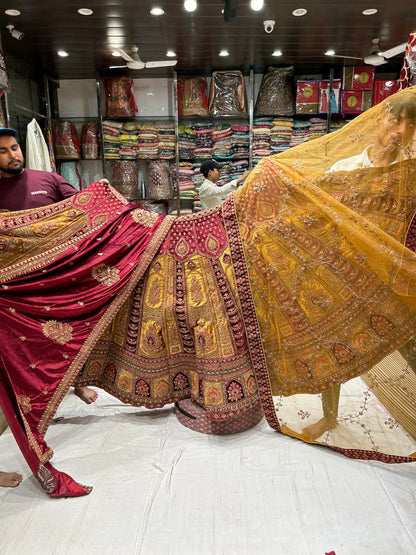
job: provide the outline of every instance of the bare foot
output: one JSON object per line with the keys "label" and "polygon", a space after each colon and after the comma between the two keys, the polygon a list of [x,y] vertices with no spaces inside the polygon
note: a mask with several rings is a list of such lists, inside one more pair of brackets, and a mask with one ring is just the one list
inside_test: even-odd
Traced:
{"label": "bare foot", "polygon": [[329,417],[323,417],[317,422],[303,429],[303,433],[309,436],[312,440],[316,440],[320,437],[326,432],[333,429],[337,426],[337,419]]}
{"label": "bare foot", "polygon": [[7,487],[15,487],[19,485],[22,480],[22,475],[21,475],[17,473],[13,473],[1,472],[0,470],[0,486]]}
{"label": "bare foot", "polygon": [[86,403],[89,404],[95,402],[98,397],[98,396],[97,392],[85,386],[81,387],[75,387],[74,389],[74,393],[82,400]]}

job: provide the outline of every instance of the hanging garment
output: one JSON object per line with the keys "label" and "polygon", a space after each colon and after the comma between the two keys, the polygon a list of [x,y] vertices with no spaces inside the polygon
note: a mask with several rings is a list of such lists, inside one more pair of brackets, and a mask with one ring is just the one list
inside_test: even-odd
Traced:
{"label": "hanging garment", "polygon": [[49,151],[41,129],[35,118],[33,118],[31,122],[27,125],[26,148],[26,167],[30,169],[44,171],[52,172],[51,161]]}
{"label": "hanging garment", "polygon": [[[259,404],[273,429],[311,443],[325,445],[350,457],[391,462],[414,462],[416,450],[415,432],[416,359],[411,341],[416,333],[416,254],[408,247],[416,209],[416,159],[412,159],[416,98],[416,88],[409,88],[389,98],[338,131],[261,161],[240,189],[215,208],[180,217],[157,215],[136,208],[109,186],[96,184],[60,203],[40,209],[0,214],[0,275],[2,286],[0,339],[1,343],[0,402],[21,449],[44,489],[53,496],[80,496],[91,491],[49,464],[52,452],[43,437],[58,406],[71,384],[99,386],[125,402],[151,408],[190,398],[213,420],[231,420]],[[380,121],[387,118],[391,129],[397,108],[410,126],[405,143],[396,138],[374,157],[370,168],[328,172],[340,159],[366,151],[373,155],[381,135]],[[396,441],[398,427],[404,428],[406,440]],[[395,150],[395,158],[379,166]]]}

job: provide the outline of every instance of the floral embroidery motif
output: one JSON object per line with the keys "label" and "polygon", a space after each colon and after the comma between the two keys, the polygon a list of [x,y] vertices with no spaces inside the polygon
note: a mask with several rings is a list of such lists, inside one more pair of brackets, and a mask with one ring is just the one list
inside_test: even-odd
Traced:
{"label": "floral embroidery motif", "polygon": [[212,386],[211,386],[206,389],[205,398],[205,403],[208,405],[215,405],[220,406],[223,402],[223,396],[220,390],[220,388]]}
{"label": "floral embroidery motif", "polygon": [[199,352],[203,353],[207,353],[212,351],[214,347],[214,341],[212,335],[212,327],[211,323],[202,318],[197,321],[197,324],[194,329],[195,337],[195,344]]}
{"label": "floral embroidery motif", "polygon": [[155,397],[158,398],[163,398],[168,396],[169,390],[169,385],[166,380],[161,380],[156,384],[155,389]]}
{"label": "floral embroidery motif", "polygon": [[24,395],[21,395],[17,396],[17,401],[24,414],[25,414],[29,413],[32,409],[31,405],[30,398]]}
{"label": "floral embroidery motif", "polygon": [[108,287],[119,281],[120,277],[120,271],[115,267],[111,267],[105,264],[101,264],[92,268],[92,275],[94,279],[96,279],[99,283]]}
{"label": "floral embroidery motif", "polygon": [[153,321],[148,321],[144,326],[144,332],[142,336],[141,346],[144,351],[150,354],[155,354],[159,353],[164,350],[165,346],[162,335],[160,325],[158,325]]}
{"label": "floral embroidery motif", "polygon": [[73,328],[67,323],[58,322],[55,320],[51,320],[42,324],[42,330],[44,335],[49,339],[58,344],[63,345],[67,342],[72,341],[72,332]]}
{"label": "floral embroidery motif", "polygon": [[378,335],[382,337],[387,335],[393,331],[396,326],[391,322],[383,315],[379,315],[375,314],[370,317],[370,326]]}
{"label": "floral embroidery motif", "polygon": [[249,395],[253,395],[257,393],[257,383],[255,378],[254,375],[250,375],[247,380],[247,390]]}
{"label": "floral embroidery motif", "polygon": [[333,349],[332,350],[334,355],[336,359],[339,364],[344,364],[349,362],[356,356],[350,347],[344,344],[339,343],[333,345]]}
{"label": "floral embroidery motif", "polygon": [[118,379],[117,386],[119,389],[125,392],[129,393],[132,391],[133,387],[133,377],[131,373],[126,371],[121,371]]}
{"label": "floral embroidery motif", "polygon": [[142,397],[150,397],[150,388],[149,384],[143,379],[141,378],[136,381],[135,388],[135,394]]}
{"label": "floral embroidery motif", "polygon": [[181,391],[188,388],[189,386],[189,381],[186,375],[181,372],[177,373],[173,380],[173,384],[175,392],[176,391]]}
{"label": "floral embroidery motif", "polygon": [[154,213],[141,209],[135,209],[131,214],[134,221],[146,227],[153,227],[154,223],[158,220],[158,215]]}
{"label": "floral embroidery motif", "polygon": [[244,393],[241,384],[234,380],[230,382],[226,388],[228,402],[235,402],[240,400],[244,398]]}

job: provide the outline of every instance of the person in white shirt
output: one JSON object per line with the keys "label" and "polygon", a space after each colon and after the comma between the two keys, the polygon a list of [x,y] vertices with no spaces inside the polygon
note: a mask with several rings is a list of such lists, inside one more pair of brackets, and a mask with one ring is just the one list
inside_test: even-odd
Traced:
{"label": "person in white shirt", "polygon": [[374,144],[369,146],[360,154],[340,160],[331,166],[328,172],[345,171],[350,171],[373,167],[385,167],[413,156],[411,145],[414,138],[416,127],[416,105],[405,100],[400,96],[397,97],[392,97],[385,102],[383,108],[376,121],[378,125],[376,140]]}
{"label": "person in white shirt", "polygon": [[[414,156],[411,145],[414,139],[416,128],[416,103],[410,103],[399,96],[390,98],[384,105],[377,119],[377,136],[374,144],[369,146],[360,154],[340,160],[331,166],[328,172],[349,171],[375,167],[385,167]],[[324,416],[317,422],[305,428],[303,432],[315,441],[326,432],[337,426],[338,409],[341,386],[337,385],[322,393],[322,403]],[[399,350],[412,368],[416,370],[416,345],[413,338]]]}
{"label": "person in white shirt", "polygon": [[221,186],[215,185],[220,176],[220,171],[222,167],[219,163],[212,159],[204,161],[201,165],[200,170],[205,178],[199,189],[199,195],[201,202],[202,209],[210,208],[219,204],[230,194],[237,188],[239,184],[243,182],[249,174],[248,170],[239,177]]}

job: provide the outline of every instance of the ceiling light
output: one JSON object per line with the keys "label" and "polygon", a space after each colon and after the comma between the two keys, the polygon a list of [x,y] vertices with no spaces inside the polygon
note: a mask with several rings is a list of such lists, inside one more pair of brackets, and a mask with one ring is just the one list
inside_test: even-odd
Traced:
{"label": "ceiling light", "polygon": [[21,12],[19,10],[15,9],[7,9],[6,11],[5,9],[5,14],[9,16],[17,16],[21,15]]}
{"label": "ceiling light", "polygon": [[186,11],[191,12],[195,11],[197,7],[197,3],[196,0],[185,0],[184,3],[184,7]]}
{"label": "ceiling light", "polygon": [[307,10],[303,8],[299,8],[292,11],[292,15],[295,16],[299,17],[305,15],[307,12]]}
{"label": "ceiling light", "polygon": [[93,10],[86,8],[81,8],[77,10],[80,15],[89,16],[93,14]]}
{"label": "ceiling light", "polygon": [[220,51],[219,54],[221,56],[229,56],[229,54],[228,50],[224,49]]}
{"label": "ceiling light", "polygon": [[264,4],[264,1],[262,0],[251,0],[250,5],[252,10],[255,11],[259,11],[263,8]]}
{"label": "ceiling light", "polygon": [[331,56],[335,55],[335,51],[332,49],[330,49],[326,51],[325,54],[325,55],[330,56]]}
{"label": "ceiling light", "polygon": [[150,14],[156,16],[160,16],[164,14],[165,13],[163,9],[160,7],[156,7],[158,6],[154,7],[150,10]]}
{"label": "ceiling light", "polygon": [[282,51],[280,50],[275,50],[272,54],[272,56],[282,56]]}
{"label": "ceiling light", "polygon": [[176,53],[172,50],[169,50],[166,52],[166,56],[171,57],[176,57]]}
{"label": "ceiling light", "polygon": [[374,8],[369,8],[371,9],[366,9],[362,11],[362,15],[364,15],[368,16],[376,14],[378,11],[378,10]]}
{"label": "ceiling light", "polygon": [[66,57],[70,54],[64,50],[58,50],[57,52],[58,56],[62,57]]}

